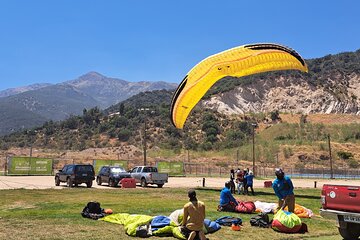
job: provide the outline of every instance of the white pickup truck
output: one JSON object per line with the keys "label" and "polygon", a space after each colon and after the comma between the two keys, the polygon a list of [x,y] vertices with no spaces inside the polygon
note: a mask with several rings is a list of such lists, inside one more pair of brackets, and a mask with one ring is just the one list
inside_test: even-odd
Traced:
{"label": "white pickup truck", "polygon": [[168,182],[168,174],[166,173],[158,173],[158,169],[156,167],[144,166],[136,166],[130,171],[131,177],[135,179],[136,183],[140,183],[142,187],[146,187],[149,184],[156,184],[159,188],[163,187],[164,184]]}

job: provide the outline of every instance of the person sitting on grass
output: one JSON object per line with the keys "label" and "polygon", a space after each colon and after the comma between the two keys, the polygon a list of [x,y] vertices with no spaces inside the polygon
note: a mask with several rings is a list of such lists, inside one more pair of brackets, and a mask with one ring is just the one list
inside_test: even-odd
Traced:
{"label": "person sitting on grass", "polygon": [[205,206],[203,202],[197,200],[195,190],[189,190],[188,194],[189,200],[189,202],[185,204],[183,209],[184,213],[182,225],[182,232],[188,240],[200,239],[201,240],[206,240],[206,238],[204,232],[202,231],[205,217]]}
{"label": "person sitting on grass", "polygon": [[225,186],[221,191],[220,196],[220,200],[219,211],[223,211],[234,212],[235,210],[235,208],[238,204],[237,200],[234,198],[230,191],[231,185],[231,184],[228,180],[225,184]]}

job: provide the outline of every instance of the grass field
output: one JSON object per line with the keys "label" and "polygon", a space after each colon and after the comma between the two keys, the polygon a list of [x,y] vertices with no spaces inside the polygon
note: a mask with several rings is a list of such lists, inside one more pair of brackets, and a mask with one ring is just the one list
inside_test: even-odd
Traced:
{"label": "grass field", "polygon": [[[87,202],[94,200],[100,202],[102,208],[111,208],[116,213],[134,213],[152,215],[168,215],[173,211],[182,207],[187,201],[187,189],[148,188],[144,189],[93,189],[79,188],[69,189],[65,188],[61,190],[27,190],[23,189],[11,190],[1,190],[0,213],[0,239],[136,239],[126,235],[123,226],[110,223],[82,218],[80,213]],[[261,240],[266,239],[340,239],[333,220],[324,219],[318,216],[302,220],[308,225],[309,233],[303,234],[286,234],[278,233],[270,229],[257,228],[250,226],[249,219],[256,214],[243,214],[216,212],[219,196],[219,189],[197,189],[198,199],[205,202],[207,218],[214,220],[222,216],[229,215],[241,217],[243,221],[243,226],[240,232],[231,231],[230,227],[225,227],[213,234],[206,235],[210,240],[243,239]],[[312,210],[317,216],[320,208],[320,189],[296,189],[296,202]],[[235,196],[242,200],[273,202],[277,200],[271,189],[258,189],[257,196]],[[176,239],[174,238],[165,238],[151,237],[151,239]]]}

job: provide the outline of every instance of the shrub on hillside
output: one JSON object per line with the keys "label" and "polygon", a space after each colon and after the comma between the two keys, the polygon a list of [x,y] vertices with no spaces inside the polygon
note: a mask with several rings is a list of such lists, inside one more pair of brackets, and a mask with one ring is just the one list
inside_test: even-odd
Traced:
{"label": "shrub on hillside", "polygon": [[290,140],[295,138],[289,134],[285,135],[286,136],[283,135],[277,136],[273,139],[276,140],[282,141],[285,140]]}
{"label": "shrub on hillside", "polygon": [[131,131],[127,129],[121,129],[118,134],[118,138],[119,140],[124,142],[128,141],[131,135]]}
{"label": "shrub on hillside", "polygon": [[353,154],[349,152],[342,151],[338,151],[340,152],[337,152],[337,154],[340,159],[345,160],[349,159],[353,157]]}
{"label": "shrub on hillside", "polygon": [[354,159],[350,159],[348,163],[348,166],[351,168],[355,168],[355,169],[359,167],[360,165],[358,161]]}
{"label": "shrub on hillside", "polygon": [[285,147],[283,150],[284,156],[286,159],[293,155],[293,151],[291,147]]}
{"label": "shrub on hillside", "polygon": [[207,151],[212,150],[212,144],[210,142],[207,142],[203,143],[200,145],[201,149]]}

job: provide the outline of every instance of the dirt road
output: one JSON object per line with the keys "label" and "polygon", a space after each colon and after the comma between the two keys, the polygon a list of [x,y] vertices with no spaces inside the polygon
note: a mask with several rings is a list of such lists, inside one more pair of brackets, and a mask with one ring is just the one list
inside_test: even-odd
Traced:
{"label": "dirt road", "polygon": [[[0,176],[0,189],[17,189],[21,188],[28,189],[47,189],[51,188],[56,189],[61,189],[67,186],[62,182],[60,186],[56,187],[54,183],[54,176]],[[328,183],[340,184],[349,185],[360,185],[360,180],[340,180],[318,179],[292,179],[293,183],[295,187],[304,188],[314,188],[314,181],[317,181],[317,188],[321,188],[323,184]],[[164,188],[192,188],[201,187],[203,183],[203,177],[170,177],[169,182],[164,185]],[[213,188],[222,188],[224,184],[228,179],[227,178],[223,178],[205,177],[205,186]],[[266,180],[258,180],[254,179],[254,188],[263,187]],[[94,188],[109,189],[109,187],[105,185],[101,186],[97,186],[94,180],[93,185]],[[82,183],[81,187],[86,187],[86,185]],[[273,179],[269,179],[270,181]]]}

